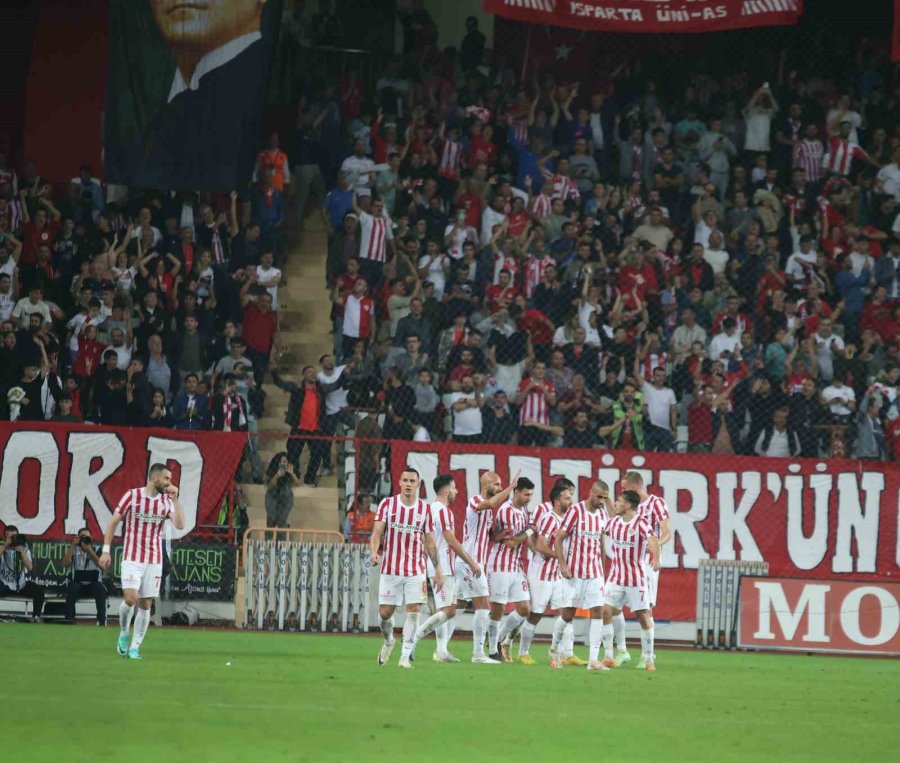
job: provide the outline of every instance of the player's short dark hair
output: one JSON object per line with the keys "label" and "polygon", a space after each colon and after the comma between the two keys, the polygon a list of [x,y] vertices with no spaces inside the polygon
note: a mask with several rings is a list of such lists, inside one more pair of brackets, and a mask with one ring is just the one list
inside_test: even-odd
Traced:
{"label": "player's short dark hair", "polygon": [[573,490],[575,487],[575,483],[567,478],[563,477],[557,479],[554,485],[554,489],[558,489],[563,490],[568,489]]}
{"label": "player's short dark hair", "polygon": [[555,486],[551,490],[549,496],[551,501],[557,501],[561,496],[564,493],[569,489],[564,486],[560,485],[559,480]]}
{"label": "player's short dark hair", "polygon": [[642,486],[644,484],[642,476],[638,472],[634,471],[629,471],[625,473],[623,480],[627,482],[634,485],[638,485]]}
{"label": "player's short dark hair", "polygon": [[418,479],[420,476],[419,472],[414,468],[410,466],[406,466],[401,470],[401,474],[407,472],[414,473]]}
{"label": "player's short dark hair", "polygon": [[433,487],[435,494],[437,494],[453,482],[453,478],[451,474],[438,474],[433,481]]}
{"label": "player's short dark hair", "polygon": [[535,488],[535,484],[531,480],[526,477],[520,477],[517,482],[515,489],[518,491],[527,490],[532,490]]}
{"label": "player's short dark hair", "polygon": [[595,485],[600,487],[601,489],[606,491],[608,494],[609,490],[609,486],[605,481],[598,479],[595,483]]}
{"label": "player's short dark hair", "polygon": [[152,477],[164,471],[168,471],[168,467],[166,464],[157,462],[152,465],[149,470],[149,476]]}
{"label": "player's short dark hair", "polygon": [[640,503],[640,498],[639,494],[635,491],[631,490],[626,490],[621,493],[621,497],[634,508],[636,509]]}

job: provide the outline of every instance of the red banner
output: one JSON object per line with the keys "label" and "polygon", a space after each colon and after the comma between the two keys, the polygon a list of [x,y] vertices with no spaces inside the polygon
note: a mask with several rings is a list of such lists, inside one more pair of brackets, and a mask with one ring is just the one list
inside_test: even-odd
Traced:
{"label": "red banner", "polygon": [[483,5],[485,12],[520,21],[546,25],[546,24],[590,30],[644,33],[682,33],[707,32],[772,25],[787,25],[797,23],[803,11],[803,0],[518,0],[484,0]]}
{"label": "red banner", "polygon": [[13,424],[5,422],[0,425],[0,525],[14,525],[24,534],[33,538],[54,539],[73,534],[86,524],[96,536],[103,532],[118,501],[127,490],[146,484],[149,465],[159,462],[168,464],[173,474],[173,482],[179,485],[187,525],[181,531],[173,529],[173,540],[185,536],[198,526],[215,522],[222,500],[229,491],[247,439],[246,433],[192,432],[164,429],[136,429],[28,422]]}
{"label": "red banner", "polygon": [[660,595],[656,613],[661,620],[694,621],[696,605],[696,571],[700,560],[708,558],[768,562],[771,575],[797,577],[832,577],[845,574],[855,579],[892,580],[900,576],[900,547],[898,543],[898,502],[900,498],[900,466],[876,462],[643,453],[620,451],[544,449],[394,441],[392,445],[392,474],[397,475],[406,463],[420,471],[428,499],[433,498],[431,482],[438,473],[453,473],[459,492],[453,508],[460,533],[467,499],[478,492],[480,473],[494,469],[506,480],[518,470],[536,484],[535,495],[545,500],[556,478],[565,476],[577,484],[576,499],[585,498],[594,479],[602,479],[615,489],[625,470],[641,472],[650,491],[665,497],[672,513],[673,540],[664,546],[661,561]]}
{"label": "red banner", "polygon": [[739,647],[811,652],[877,654],[900,655],[900,583],[876,583],[835,580],[814,580],[761,577],[744,577],[741,581]]}

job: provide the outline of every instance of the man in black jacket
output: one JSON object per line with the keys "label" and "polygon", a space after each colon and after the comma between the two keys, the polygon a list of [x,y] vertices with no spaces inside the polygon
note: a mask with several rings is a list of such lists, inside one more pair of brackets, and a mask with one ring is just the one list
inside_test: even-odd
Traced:
{"label": "man in black jacket", "polygon": [[290,395],[284,422],[291,428],[291,435],[286,448],[289,459],[294,467],[295,473],[299,473],[299,462],[304,445],[309,446],[309,459],[304,479],[304,486],[317,487],[317,474],[330,443],[325,437],[323,422],[325,411],[325,396],[342,384],[341,378],[331,384],[321,384],[317,379],[317,370],[312,366],[305,366],[301,372],[301,385],[282,379],[278,370],[277,363],[273,357],[268,364],[275,385]]}

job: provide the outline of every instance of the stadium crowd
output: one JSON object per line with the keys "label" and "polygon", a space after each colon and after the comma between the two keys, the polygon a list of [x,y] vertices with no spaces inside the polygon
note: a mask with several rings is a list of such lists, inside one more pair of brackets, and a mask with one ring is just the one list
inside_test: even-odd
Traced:
{"label": "stadium crowd", "polygon": [[[283,151],[275,132],[260,153],[252,185],[227,195],[106,188],[86,165],[65,189],[56,189],[39,175],[39,157],[17,172],[0,156],[0,400],[5,418],[253,432],[264,409],[266,375],[291,394],[286,422],[296,435],[333,434],[355,408],[386,413],[357,423],[356,436],[789,456],[841,455],[880,459],[900,456],[897,392],[900,379],[900,132],[892,115],[899,95],[889,67],[874,58],[836,82],[805,71],[771,71],[771,86],[734,71],[692,75],[683,88],[633,73],[565,81],[545,72],[524,83],[511,68],[498,68],[474,17],[458,50],[438,50],[424,18],[371,89],[352,71],[342,80],[303,87],[295,129]],[[278,292],[290,221],[309,226],[308,204],[319,205],[328,234],[327,285],[333,306],[334,352],[303,368],[295,385],[279,375]],[[313,448],[305,482],[312,485],[330,456]],[[263,466],[250,448],[250,478],[263,481]],[[286,455],[298,463],[302,439]]]}

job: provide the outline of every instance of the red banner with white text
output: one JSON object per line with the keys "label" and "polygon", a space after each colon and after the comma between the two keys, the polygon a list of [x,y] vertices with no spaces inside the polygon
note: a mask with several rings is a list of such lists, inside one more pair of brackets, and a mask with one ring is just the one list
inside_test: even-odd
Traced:
{"label": "red banner with white text", "polygon": [[483,5],[485,12],[524,22],[577,28],[586,30],[640,33],[683,33],[708,32],[762,26],[797,24],[803,11],[803,0],[511,0],[484,0]]}
{"label": "red banner with white text", "polygon": [[895,580],[900,576],[900,547],[898,543],[898,504],[900,500],[900,466],[870,461],[788,459],[618,451],[526,448],[448,443],[392,442],[392,474],[396,477],[407,463],[420,472],[428,499],[434,498],[431,483],[437,473],[453,473],[460,494],[452,506],[459,535],[468,498],[478,492],[481,473],[496,470],[504,481],[517,471],[535,483],[535,501],[545,501],[556,478],[566,477],[577,484],[575,500],[586,498],[593,480],[602,479],[618,493],[618,482],[627,470],[640,471],[650,492],[663,496],[671,511],[672,540],[662,548],[659,602],[654,612],[661,620],[694,621],[696,605],[696,571],[700,560],[706,558],[768,562],[770,575],[819,578],[846,575],[854,579]]}
{"label": "red banner with white text", "polygon": [[0,526],[16,525],[20,532],[31,538],[56,539],[73,534],[86,525],[96,536],[102,533],[122,495],[128,490],[146,484],[148,469],[153,463],[166,463],[172,471],[173,483],[179,486],[186,522],[184,530],[172,529],[172,539],[183,537],[199,526],[214,524],[223,499],[229,493],[247,438],[246,433],[192,432],[166,429],[98,427],[89,425],[22,422],[15,424],[4,422],[0,426]]}

